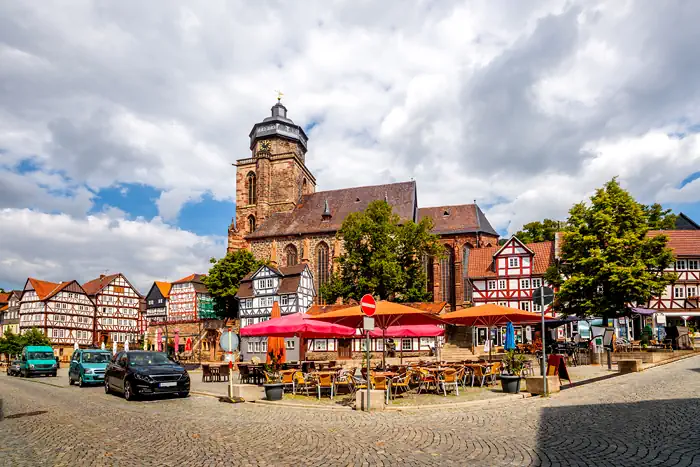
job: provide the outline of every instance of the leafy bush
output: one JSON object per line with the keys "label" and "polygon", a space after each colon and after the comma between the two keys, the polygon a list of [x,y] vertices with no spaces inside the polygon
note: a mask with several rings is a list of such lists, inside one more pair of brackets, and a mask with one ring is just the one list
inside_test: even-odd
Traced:
{"label": "leafy bush", "polygon": [[504,372],[511,375],[521,375],[526,359],[525,355],[517,353],[513,349],[506,352],[502,361]]}

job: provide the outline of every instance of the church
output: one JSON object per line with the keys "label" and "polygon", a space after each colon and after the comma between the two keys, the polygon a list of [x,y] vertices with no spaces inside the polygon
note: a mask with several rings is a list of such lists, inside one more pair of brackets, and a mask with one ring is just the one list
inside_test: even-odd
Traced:
{"label": "church", "polygon": [[315,290],[330,279],[337,258],[343,253],[343,241],[335,236],[347,214],[362,211],[374,200],[386,200],[401,219],[417,221],[426,217],[432,218],[434,225],[433,233],[437,234],[444,245],[447,253],[442,260],[425,262],[429,288],[433,293],[434,301],[445,301],[448,309],[460,309],[472,301],[472,288],[467,278],[470,250],[497,246],[499,236],[477,204],[428,207],[419,207],[417,186],[415,181],[323,191],[316,191],[316,179],[306,165],[308,138],[302,127],[294,123],[287,115],[287,108],[279,100],[271,109],[271,115],[254,125],[250,133],[250,157],[236,161],[236,212],[228,232],[228,252],[249,249],[257,258],[269,260],[281,267],[293,266],[301,263],[308,264],[313,276]]}

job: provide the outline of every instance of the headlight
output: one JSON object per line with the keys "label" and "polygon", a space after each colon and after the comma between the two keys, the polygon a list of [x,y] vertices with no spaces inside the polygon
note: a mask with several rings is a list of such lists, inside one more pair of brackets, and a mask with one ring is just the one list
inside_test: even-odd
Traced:
{"label": "headlight", "polygon": [[85,368],[85,373],[88,374],[93,374],[95,373],[94,369],[90,368],[86,369]]}
{"label": "headlight", "polygon": [[52,367],[55,368],[57,367],[57,363],[53,363]]}
{"label": "headlight", "polygon": [[137,379],[146,382],[151,382],[151,380],[150,376],[137,373],[135,373],[134,376]]}
{"label": "headlight", "polygon": [[35,368],[34,364],[30,364],[29,367],[30,369],[34,369]]}

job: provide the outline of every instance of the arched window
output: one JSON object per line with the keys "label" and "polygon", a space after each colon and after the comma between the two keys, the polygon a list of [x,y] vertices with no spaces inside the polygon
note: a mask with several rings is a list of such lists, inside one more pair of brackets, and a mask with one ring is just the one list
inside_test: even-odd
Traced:
{"label": "arched window", "polygon": [[298,259],[297,250],[295,246],[290,244],[284,248],[284,253],[286,260],[286,266],[293,266],[298,264]]}
{"label": "arched window", "polygon": [[322,242],[317,245],[316,250],[316,261],[317,279],[319,287],[329,281],[329,248],[327,244]]}
{"label": "arched window", "polygon": [[434,285],[433,268],[434,260],[432,256],[427,255],[423,255],[423,270],[426,277],[426,288],[428,293],[432,295],[434,291],[433,289]]}
{"label": "arched window", "polygon": [[249,233],[251,233],[255,232],[256,228],[256,224],[255,217],[252,215],[251,214],[248,218],[248,229]]}
{"label": "arched window", "polygon": [[468,278],[468,270],[470,253],[470,249],[471,249],[469,245],[465,245],[463,248],[462,273],[463,283],[464,292],[463,293],[464,301],[471,302],[473,297],[472,289],[472,285]]}
{"label": "arched window", "polygon": [[453,305],[454,297],[454,251],[451,247],[447,246],[445,248],[445,255],[440,261],[440,284],[441,300],[449,303]]}
{"label": "arched window", "polygon": [[248,198],[248,204],[253,205],[251,204],[256,204],[257,199],[256,192],[257,187],[256,180],[256,176],[254,172],[249,172],[247,176]]}

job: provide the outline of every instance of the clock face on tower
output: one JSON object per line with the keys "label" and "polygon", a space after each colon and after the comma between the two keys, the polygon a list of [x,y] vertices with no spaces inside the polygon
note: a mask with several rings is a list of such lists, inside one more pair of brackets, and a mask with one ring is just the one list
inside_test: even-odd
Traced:
{"label": "clock face on tower", "polygon": [[268,141],[261,141],[259,144],[259,151],[264,152],[269,152],[271,148],[271,143]]}

